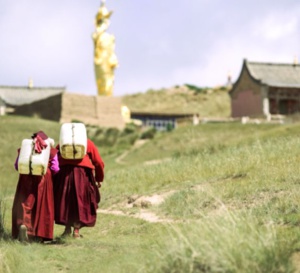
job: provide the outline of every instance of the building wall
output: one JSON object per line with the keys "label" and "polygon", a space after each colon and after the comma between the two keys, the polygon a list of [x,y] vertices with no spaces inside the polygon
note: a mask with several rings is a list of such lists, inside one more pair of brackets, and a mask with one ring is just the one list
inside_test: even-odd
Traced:
{"label": "building wall", "polygon": [[233,90],[230,95],[231,95],[231,116],[234,117],[250,116],[251,117],[259,116],[263,115],[263,101],[261,89],[262,87],[256,82],[251,78],[247,70],[243,69],[241,73],[240,77],[238,81],[235,85]]}
{"label": "building wall", "polygon": [[261,95],[255,93],[251,90],[243,90],[243,92],[239,92],[236,97],[232,100],[231,104],[232,110],[232,117],[253,116],[257,116],[262,115],[262,100]]}
{"label": "building wall", "polygon": [[62,93],[33,103],[20,106],[10,106],[12,109],[12,115],[16,115],[38,117],[44,119],[51,120],[63,123],[64,122],[70,122],[75,120],[80,121],[86,124],[99,126],[100,127],[111,127],[121,129],[125,128],[125,122],[122,115],[121,108],[121,99],[116,97],[109,97],[91,96],[69,93]]}
{"label": "building wall", "polygon": [[14,107],[13,115],[21,115],[25,116],[38,117],[44,119],[56,121],[60,120],[62,105],[62,98],[63,94],[59,94],[48,98],[43,100],[38,101],[30,104],[25,104],[20,106]]}

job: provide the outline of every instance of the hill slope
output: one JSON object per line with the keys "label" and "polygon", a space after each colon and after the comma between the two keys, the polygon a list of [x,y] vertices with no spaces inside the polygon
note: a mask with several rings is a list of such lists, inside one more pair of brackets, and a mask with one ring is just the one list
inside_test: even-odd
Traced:
{"label": "hill slope", "polygon": [[198,89],[194,90],[185,86],[180,87],[158,90],[150,90],[145,93],[140,93],[131,95],[127,95],[122,98],[122,102],[132,111],[138,112],[143,111],[173,113],[198,113],[203,117],[230,117],[230,101],[228,93],[226,89]]}
{"label": "hill slope", "polygon": [[[6,237],[1,239],[0,250],[0,271],[7,272],[82,272],[83,264],[88,272],[202,272],[232,272],[236,273],[285,272],[294,272],[293,265],[297,265],[300,233],[299,229],[300,219],[299,213],[300,203],[298,162],[300,153],[299,124],[281,125],[233,124],[205,124],[197,126],[187,126],[174,131],[156,134],[154,138],[131,150],[122,158],[123,164],[106,162],[106,176],[101,190],[102,198],[96,227],[82,229],[83,238],[76,240],[70,238],[62,239],[59,235],[64,227],[55,225],[56,245],[42,245],[35,243],[25,246]],[[0,117],[0,125],[1,187],[1,196],[5,203],[6,213],[4,217],[6,230],[10,232],[11,207],[13,194],[18,174],[13,169],[13,164],[20,141],[35,131],[42,129],[57,140],[60,127],[58,123],[20,117]],[[141,217],[147,213],[157,217],[151,220]],[[161,198],[159,202],[153,202],[154,198]]]}

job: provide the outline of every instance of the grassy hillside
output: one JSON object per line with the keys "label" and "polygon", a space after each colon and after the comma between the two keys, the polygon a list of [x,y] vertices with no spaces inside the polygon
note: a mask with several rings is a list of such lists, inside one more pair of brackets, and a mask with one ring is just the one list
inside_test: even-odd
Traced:
{"label": "grassy hillside", "polygon": [[[170,132],[157,133],[154,138],[126,150],[116,147],[110,151],[106,150],[103,155],[106,166],[106,177],[101,189],[102,199],[97,223],[94,228],[86,228],[82,230],[83,238],[78,240],[70,239],[62,240],[59,236],[63,228],[55,225],[57,244],[49,245],[34,244],[24,245],[4,237],[0,245],[0,272],[63,272],[96,272],[248,272],[294,272],[298,267],[300,257],[298,253],[300,233],[299,229],[300,219],[299,211],[300,203],[298,162],[300,153],[299,124],[280,125],[228,124],[223,123],[183,127]],[[59,131],[59,123],[17,117],[0,117],[1,165],[1,205],[5,204],[4,226],[7,233],[10,233],[11,206],[17,175],[12,166],[21,139],[42,128],[57,140]],[[105,147],[99,147],[100,151]]]}
{"label": "grassy hillside", "polygon": [[184,87],[177,87],[159,90],[149,90],[145,93],[140,93],[131,95],[127,95],[122,98],[122,102],[129,107],[132,111],[170,112],[173,113],[198,113],[202,117],[230,117],[230,100],[228,92],[225,88],[215,89],[204,88],[200,89],[183,86]]}

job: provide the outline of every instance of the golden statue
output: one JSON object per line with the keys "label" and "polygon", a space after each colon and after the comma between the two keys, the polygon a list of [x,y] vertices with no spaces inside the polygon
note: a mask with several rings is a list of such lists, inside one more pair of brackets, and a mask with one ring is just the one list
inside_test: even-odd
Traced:
{"label": "golden statue", "polygon": [[114,71],[118,64],[117,58],[114,52],[115,48],[115,37],[112,35],[105,32],[109,26],[109,19],[112,13],[112,11],[109,12],[105,6],[105,2],[106,1],[102,0],[100,7],[96,16],[95,23],[96,29],[92,36],[94,43],[94,62],[96,81],[98,91],[98,95],[111,96],[113,92],[114,76]]}

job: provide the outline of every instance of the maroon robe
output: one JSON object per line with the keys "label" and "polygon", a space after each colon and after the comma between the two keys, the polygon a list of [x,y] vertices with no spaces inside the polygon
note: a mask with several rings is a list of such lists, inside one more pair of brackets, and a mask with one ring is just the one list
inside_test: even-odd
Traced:
{"label": "maroon robe", "polygon": [[98,204],[100,201],[100,195],[99,190],[96,185],[96,181],[99,182],[103,181],[104,175],[104,164],[97,148],[92,141],[88,139],[86,156],[80,160],[69,160],[63,159],[59,152],[58,155],[60,170],[55,176],[54,181],[55,215],[55,223],[57,224],[69,226],[74,226],[74,224],[79,224],[81,228],[85,226],[90,227],[95,225],[96,221]]}
{"label": "maroon robe", "polygon": [[[18,236],[20,225],[25,225],[27,228],[27,234],[30,236],[37,236],[47,240],[53,240],[54,216],[54,202],[53,193],[52,174],[49,166],[45,175],[43,176],[21,174],[20,173],[13,204],[12,213],[12,237],[16,239]],[[50,157],[49,161],[57,154],[57,150],[51,147]]]}

